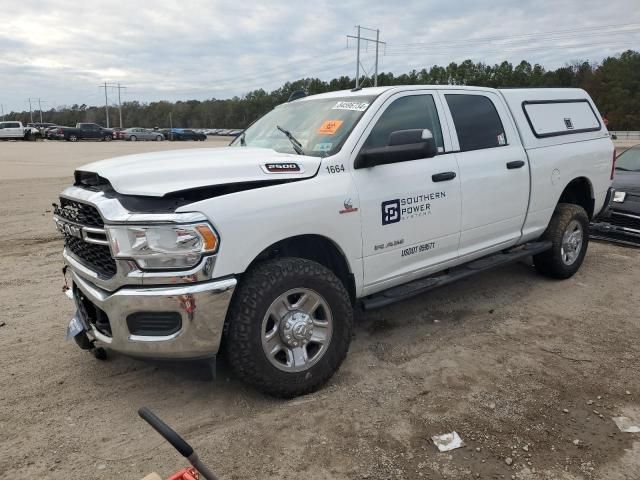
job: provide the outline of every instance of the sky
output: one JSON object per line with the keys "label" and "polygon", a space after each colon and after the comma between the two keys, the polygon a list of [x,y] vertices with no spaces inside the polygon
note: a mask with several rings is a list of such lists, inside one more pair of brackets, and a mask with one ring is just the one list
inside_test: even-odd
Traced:
{"label": "sky", "polygon": [[[141,101],[227,98],[261,88],[270,91],[291,80],[313,76],[326,80],[342,75],[355,76],[356,43],[345,36],[356,35],[356,24],[380,30],[380,70],[397,74],[469,59],[493,64],[506,60],[516,63],[523,59],[552,69],[580,59],[595,62],[628,49],[640,50],[640,10],[637,0],[484,0],[390,0],[292,1],[169,0],[113,2],[79,2],[75,0],[0,0],[0,104],[4,112],[29,110],[29,97],[35,111],[40,97],[43,110],[73,104],[104,105],[104,91],[99,84],[123,84],[122,101]],[[365,72],[374,73],[375,44],[363,41],[361,46],[362,66]],[[117,90],[111,86],[107,90],[109,104],[117,103]],[[375,38],[376,32],[362,30],[362,35]]]}

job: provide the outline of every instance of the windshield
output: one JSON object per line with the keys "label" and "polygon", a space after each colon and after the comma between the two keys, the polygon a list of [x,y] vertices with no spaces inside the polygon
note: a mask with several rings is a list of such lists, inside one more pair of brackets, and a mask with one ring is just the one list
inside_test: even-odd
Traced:
{"label": "windshield", "polygon": [[640,172],[640,147],[634,147],[627,150],[620,155],[616,160],[616,170],[627,171],[631,171]]}
{"label": "windshield", "polygon": [[[258,120],[234,141],[231,146],[242,146],[268,148],[284,153],[302,153],[306,155],[322,157],[334,154],[338,151],[357,122],[374,99],[374,95],[353,97],[293,101],[279,106]],[[298,141],[301,149],[296,146]],[[293,139],[289,138],[288,132]]]}

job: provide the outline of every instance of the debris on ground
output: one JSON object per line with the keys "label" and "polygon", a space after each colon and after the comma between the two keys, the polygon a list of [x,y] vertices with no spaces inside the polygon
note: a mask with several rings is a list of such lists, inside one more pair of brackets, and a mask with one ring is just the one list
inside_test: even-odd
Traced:
{"label": "debris on ground", "polygon": [[511,466],[513,462],[513,459],[511,457],[507,457],[505,460],[505,463],[509,466]]}
{"label": "debris on ground", "polygon": [[6,325],[6,322],[2,321],[0,323],[0,327],[2,327]]}
{"label": "debris on ground", "polygon": [[439,450],[440,452],[444,452],[452,450],[459,448],[463,446],[463,441],[456,431],[439,435],[432,436],[432,440]]}
{"label": "debris on ground", "polygon": [[612,419],[622,433],[640,433],[640,422],[635,422],[627,417],[622,416],[620,417],[612,417]]}

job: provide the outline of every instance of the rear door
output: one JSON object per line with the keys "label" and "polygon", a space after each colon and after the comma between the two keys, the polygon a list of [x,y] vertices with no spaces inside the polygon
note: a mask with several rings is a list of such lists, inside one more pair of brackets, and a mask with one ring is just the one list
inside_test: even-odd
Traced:
{"label": "rear door", "polygon": [[430,129],[435,139],[439,154],[433,157],[352,170],[359,196],[361,213],[365,294],[373,293],[422,275],[430,268],[457,257],[460,228],[460,182],[455,154],[446,154],[452,147],[446,124],[442,122],[443,108],[435,92],[426,90],[397,93],[386,101],[366,129],[354,151],[353,160],[361,149],[387,146],[389,135],[394,131],[412,129]]}
{"label": "rear door", "polygon": [[8,125],[8,130],[7,128],[8,135],[6,135],[10,138],[22,138],[24,135],[24,133],[21,122],[10,122],[6,125]]}
{"label": "rear door", "polygon": [[528,159],[514,125],[502,100],[496,93],[485,91],[452,90],[441,93],[452,122],[453,141],[458,143],[456,156],[460,170],[462,199],[461,216],[461,231],[459,253],[461,257],[479,252],[504,248],[514,244],[519,240],[527,211],[530,185]]}

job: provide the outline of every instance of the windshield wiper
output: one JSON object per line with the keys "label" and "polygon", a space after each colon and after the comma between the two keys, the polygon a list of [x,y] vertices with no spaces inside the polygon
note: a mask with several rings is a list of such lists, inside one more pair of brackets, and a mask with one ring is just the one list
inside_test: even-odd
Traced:
{"label": "windshield wiper", "polygon": [[616,165],[615,170],[626,171],[630,171],[630,170],[623,167],[617,166]]}
{"label": "windshield wiper", "polygon": [[276,125],[276,128],[284,134],[288,139],[291,143],[296,153],[300,155],[304,155],[305,154],[301,144],[291,133],[291,132],[285,129],[278,125]]}

